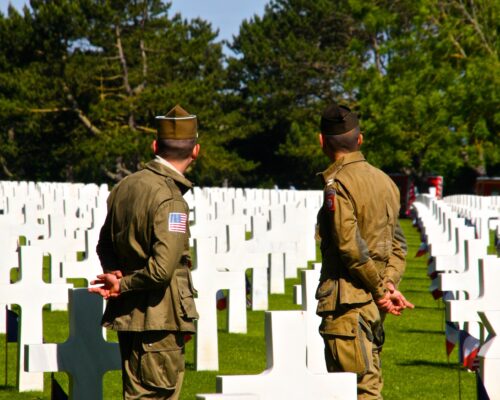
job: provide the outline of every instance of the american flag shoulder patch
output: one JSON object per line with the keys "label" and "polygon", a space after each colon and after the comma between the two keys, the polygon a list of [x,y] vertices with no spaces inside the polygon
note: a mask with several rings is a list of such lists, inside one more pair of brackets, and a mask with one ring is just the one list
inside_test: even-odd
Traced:
{"label": "american flag shoulder patch", "polygon": [[168,225],[168,231],[173,232],[186,233],[187,219],[187,213],[171,212],[170,214],[169,212]]}

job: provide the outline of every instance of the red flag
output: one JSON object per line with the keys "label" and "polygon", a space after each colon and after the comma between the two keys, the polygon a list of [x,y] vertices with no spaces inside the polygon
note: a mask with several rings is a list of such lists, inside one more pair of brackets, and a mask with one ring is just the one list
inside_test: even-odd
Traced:
{"label": "red flag", "polygon": [[477,356],[479,352],[480,346],[479,340],[474,337],[467,332],[462,330],[459,335],[460,343],[460,360],[463,366],[473,371],[477,370],[478,368]]}
{"label": "red flag", "polygon": [[454,322],[446,321],[445,331],[446,343],[446,348],[447,356],[449,357],[451,353],[459,339],[459,331],[458,324]]}
{"label": "red flag", "polygon": [[428,247],[426,243],[422,241],[417,252],[415,255],[415,257],[420,257],[428,253]]}

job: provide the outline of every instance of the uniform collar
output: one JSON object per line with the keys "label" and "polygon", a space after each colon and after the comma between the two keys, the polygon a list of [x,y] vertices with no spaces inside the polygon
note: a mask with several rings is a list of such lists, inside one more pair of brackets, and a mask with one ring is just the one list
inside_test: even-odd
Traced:
{"label": "uniform collar", "polygon": [[193,187],[193,184],[179,172],[174,169],[174,168],[167,165],[158,161],[158,160],[154,159],[146,164],[144,167],[160,175],[173,179],[180,189],[183,194]]}
{"label": "uniform collar", "polygon": [[154,160],[166,166],[171,169],[175,172],[183,176],[185,175],[180,171],[172,164],[163,158],[157,155],[156,155]]}
{"label": "uniform collar", "polygon": [[349,153],[337,160],[332,164],[324,171],[317,174],[322,176],[323,182],[325,184],[333,180],[336,174],[345,166],[349,164],[359,162],[366,161],[365,156],[364,158],[363,154],[359,151]]}

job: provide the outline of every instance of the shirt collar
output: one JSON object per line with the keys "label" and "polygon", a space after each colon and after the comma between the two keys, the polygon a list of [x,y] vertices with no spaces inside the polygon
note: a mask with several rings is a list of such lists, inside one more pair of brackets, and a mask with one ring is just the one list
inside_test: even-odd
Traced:
{"label": "shirt collar", "polygon": [[155,161],[156,161],[171,169],[182,176],[184,176],[185,175],[181,172],[173,165],[169,162],[163,158],[157,155],[155,157]]}

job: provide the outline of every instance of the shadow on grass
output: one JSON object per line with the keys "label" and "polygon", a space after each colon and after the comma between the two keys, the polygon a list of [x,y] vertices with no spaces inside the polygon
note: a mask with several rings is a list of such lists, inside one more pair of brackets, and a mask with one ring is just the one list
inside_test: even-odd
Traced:
{"label": "shadow on grass", "polygon": [[444,306],[437,306],[439,305],[433,306],[424,306],[416,304],[415,305],[415,309],[430,310],[434,311],[438,311],[443,312],[444,310]]}
{"label": "shadow on grass", "polygon": [[441,331],[430,330],[414,329],[405,329],[405,330],[401,332],[409,333],[426,334],[437,335],[442,335],[445,333]]}
{"label": "shadow on grass", "polygon": [[404,277],[405,284],[406,284],[410,281],[426,281],[430,282],[430,281],[429,277],[427,277],[419,275],[419,276],[409,274],[405,274]]}
{"label": "shadow on grass", "polygon": [[418,289],[405,289],[401,291],[403,291],[405,295],[410,293],[423,294],[421,293],[428,294],[430,297],[431,295],[427,287],[426,288]]}
{"label": "shadow on grass", "polygon": [[459,369],[460,367],[461,366],[457,363],[450,363],[441,361],[421,360],[413,360],[411,361],[396,363],[396,365],[403,366],[418,366],[431,367],[453,369]]}

